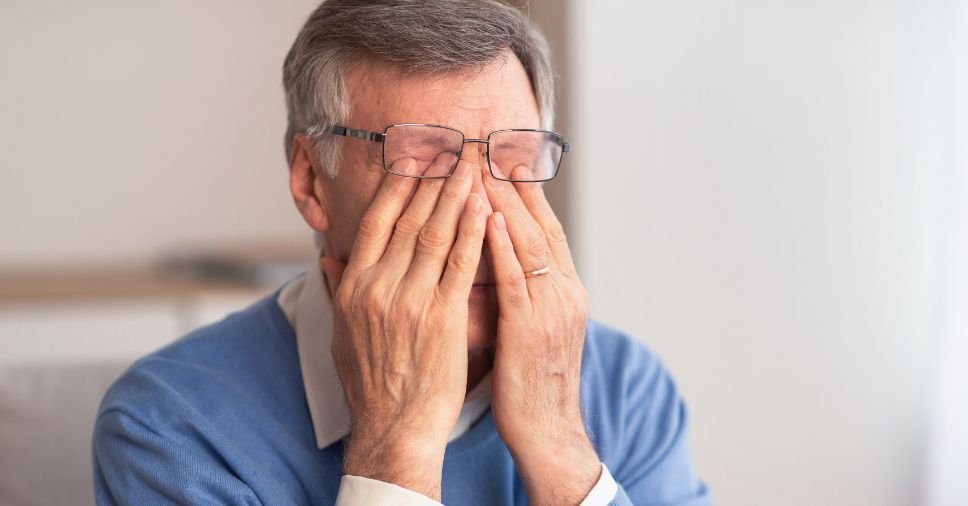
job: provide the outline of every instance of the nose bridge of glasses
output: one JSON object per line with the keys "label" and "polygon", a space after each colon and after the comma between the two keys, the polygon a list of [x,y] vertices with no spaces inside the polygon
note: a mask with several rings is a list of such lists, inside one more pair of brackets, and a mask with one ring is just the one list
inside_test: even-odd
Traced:
{"label": "nose bridge of glasses", "polygon": [[474,146],[478,149],[473,149],[469,150],[466,148],[462,149],[465,155],[470,151],[476,151],[477,156],[473,156],[468,161],[472,163],[472,164],[476,162],[476,168],[482,171],[486,168],[487,162],[487,151],[489,144],[487,139],[464,139],[462,144],[477,144],[481,146]]}

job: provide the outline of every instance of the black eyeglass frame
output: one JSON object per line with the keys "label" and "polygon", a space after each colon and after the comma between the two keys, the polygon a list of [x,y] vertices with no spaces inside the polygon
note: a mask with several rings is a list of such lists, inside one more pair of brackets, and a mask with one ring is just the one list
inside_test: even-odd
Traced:
{"label": "black eyeglass frame", "polygon": [[[381,152],[383,160],[383,168],[387,173],[404,177],[411,177],[421,179],[439,179],[451,177],[456,169],[456,163],[447,175],[439,176],[415,176],[399,174],[390,171],[386,162],[386,147],[385,140],[390,129],[396,127],[416,126],[423,127],[435,127],[450,130],[460,134],[462,139],[461,148],[457,155],[458,160],[461,158],[464,144],[475,143],[485,144],[485,151],[489,172],[496,179],[512,182],[544,182],[552,180],[556,177],[565,153],[571,152],[571,144],[565,141],[561,133],[539,129],[507,129],[497,130],[489,133],[486,139],[467,139],[462,131],[447,126],[421,123],[402,123],[387,126],[382,133],[349,128],[341,125],[333,125],[327,132],[335,135],[382,143],[383,145]],[[536,180],[534,179],[518,180],[495,176],[490,157],[490,140],[493,135],[508,132],[537,132],[551,135],[555,137],[562,148],[562,154],[557,163],[553,174],[548,178]]]}

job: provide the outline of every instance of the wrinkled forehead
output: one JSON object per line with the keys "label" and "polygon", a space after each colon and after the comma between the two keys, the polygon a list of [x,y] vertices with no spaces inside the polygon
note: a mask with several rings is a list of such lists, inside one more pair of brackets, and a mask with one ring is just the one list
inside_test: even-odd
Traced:
{"label": "wrinkled forehead", "polygon": [[362,60],[348,71],[346,86],[350,108],[347,123],[354,127],[381,131],[390,124],[405,123],[425,123],[445,125],[461,130],[470,138],[486,136],[490,131],[508,128],[540,128],[540,116],[530,81],[518,58],[509,52],[485,66],[431,74],[405,71],[384,61]]}

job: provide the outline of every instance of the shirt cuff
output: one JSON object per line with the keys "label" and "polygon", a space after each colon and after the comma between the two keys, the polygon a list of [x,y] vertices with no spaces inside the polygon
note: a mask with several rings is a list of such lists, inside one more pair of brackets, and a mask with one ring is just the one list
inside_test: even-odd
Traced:
{"label": "shirt cuff", "polygon": [[422,494],[391,483],[353,475],[344,475],[341,480],[340,486],[335,506],[393,505],[408,506],[442,506],[440,503]]}
{"label": "shirt cuff", "polygon": [[606,506],[613,501],[618,491],[618,486],[605,464],[602,462],[602,468],[599,480],[580,504],[580,506]]}
{"label": "shirt cuff", "polygon": [[[336,506],[355,506],[375,504],[397,504],[403,506],[440,506],[442,504],[419,493],[394,484],[368,478],[350,475],[344,475],[341,480]],[[600,476],[597,482],[579,506],[607,506],[615,497],[618,491],[617,485],[604,462],[602,468]]]}

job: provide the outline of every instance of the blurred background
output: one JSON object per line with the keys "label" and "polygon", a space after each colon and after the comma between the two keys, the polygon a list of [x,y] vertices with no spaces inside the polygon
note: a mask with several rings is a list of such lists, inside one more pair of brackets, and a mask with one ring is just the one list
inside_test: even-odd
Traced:
{"label": "blurred background", "polygon": [[[557,180],[545,186],[568,230],[596,318],[635,335],[665,359],[686,395],[691,415],[691,447],[719,505],[968,505],[968,138],[968,2],[953,0],[628,1],[516,0],[546,31],[557,57],[561,96],[558,127],[575,146]],[[0,5],[0,505],[90,503],[89,437],[96,405],[106,387],[131,360],[262,296],[305,268],[313,253],[311,235],[290,200],[282,141],[285,123],[280,69],[285,53],[316,1],[1,0]]]}

